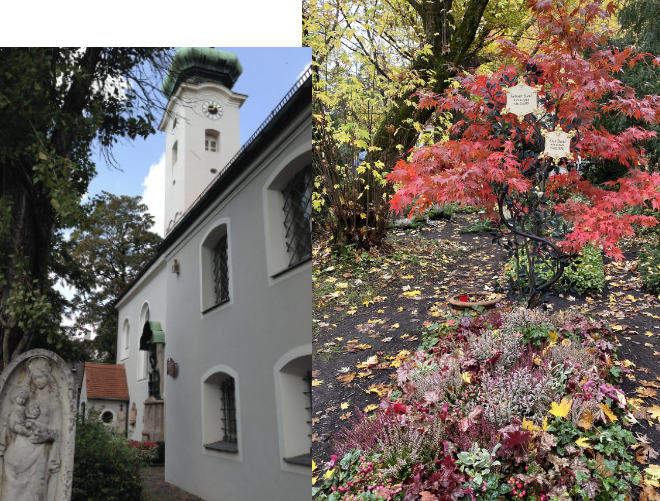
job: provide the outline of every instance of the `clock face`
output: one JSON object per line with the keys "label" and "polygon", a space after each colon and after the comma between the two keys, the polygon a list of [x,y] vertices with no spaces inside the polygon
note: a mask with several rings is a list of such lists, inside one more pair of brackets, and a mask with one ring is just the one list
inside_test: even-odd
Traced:
{"label": "clock face", "polygon": [[223,113],[223,109],[221,105],[214,101],[208,100],[203,105],[203,112],[208,119],[215,120],[220,119]]}

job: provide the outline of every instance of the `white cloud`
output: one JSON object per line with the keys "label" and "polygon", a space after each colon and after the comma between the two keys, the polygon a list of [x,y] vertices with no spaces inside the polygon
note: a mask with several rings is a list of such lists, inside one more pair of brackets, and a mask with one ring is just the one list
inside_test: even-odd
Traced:
{"label": "white cloud", "polygon": [[142,184],[144,188],[142,195],[143,201],[148,207],[149,212],[154,218],[154,224],[151,230],[164,237],[164,214],[165,210],[164,193],[165,155],[164,153],[158,162],[150,166],[149,171]]}

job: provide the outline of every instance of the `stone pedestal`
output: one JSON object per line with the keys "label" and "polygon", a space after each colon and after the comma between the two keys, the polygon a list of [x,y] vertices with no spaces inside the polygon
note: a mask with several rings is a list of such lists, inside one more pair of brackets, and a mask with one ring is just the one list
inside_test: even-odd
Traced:
{"label": "stone pedestal", "polygon": [[146,440],[154,442],[160,441],[164,441],[164,400],[149,397],[144,403],[144,417],[143,440]]}

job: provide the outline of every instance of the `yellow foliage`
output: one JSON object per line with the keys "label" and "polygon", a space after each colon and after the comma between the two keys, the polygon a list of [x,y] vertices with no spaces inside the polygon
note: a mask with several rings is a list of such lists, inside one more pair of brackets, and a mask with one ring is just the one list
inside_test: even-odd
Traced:
{"label": "yellow foliage", "polygon": [[560,404],[553,402],[551,404],[551,408],[549,413],[557,417],[565,418],[570,411],[572,404],[572,400],[568,400],[563,398]]}

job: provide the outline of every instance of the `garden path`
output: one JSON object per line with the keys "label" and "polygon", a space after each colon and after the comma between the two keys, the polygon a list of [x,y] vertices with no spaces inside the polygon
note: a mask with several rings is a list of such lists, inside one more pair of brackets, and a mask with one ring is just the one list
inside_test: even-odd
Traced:
{"label": "garden path", "polygon": [[[506,256],[505,252],[494,244],[489,233],[460,233],[461,229],[479,220],[476,215],[458,214],[449,221],[432,221],[421,229],[393,230],[389,238],[393,252],[388,256],[376,258],[362,254],[340,259],[330,259],[326,250],[316,244],[314,265],[313,456],[317,463],[328,460],[333,451],[333,435],[348,425],[360,412],[373,412],[380,400],[384,385],[390,382],[407,351],[414,351],[419,344],[424,326],[445,318],[447,297],[456,293],[495,290]],[[591,296],[556,295],[550,298],[550,307],[556,310],[571,308],[603,318],[611,324],[620,341],[619,358],[634,371],[622,384],[628,396],[638,398],[639,409],[635,414],[640,423],[632,428],[656,448],[660,447],[660,425],[645,409],[659,403],[657,392],[660,387],[660,304],[657,297],[642,290],[639,275],[636,270],[636,249],[625,249],[626,260],[621,263],[606,262],[606,284],[602,293]]]}
{"label": "garden path", "polygon": [[164,466],[153,466],[144,470],[142,477],[143,479],[144,501],[203,501],[202,499],[180,489],[164,480]]}

